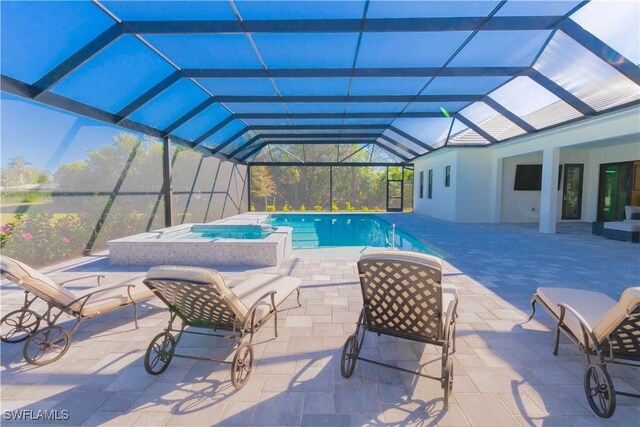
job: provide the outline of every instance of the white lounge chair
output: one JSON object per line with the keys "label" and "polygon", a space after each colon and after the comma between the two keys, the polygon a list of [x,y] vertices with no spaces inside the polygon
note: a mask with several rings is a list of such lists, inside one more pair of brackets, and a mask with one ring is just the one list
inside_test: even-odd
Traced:
{"label": "white lounge chair", "polygon": [[[442,261],[437,257],[406,251],[375,251],[364,254],[358,262],[358,268],[363,299],[363,308],[358,319],[355,333],[348,338],[344,345],[341,361],[341,375],[347,379],[352,375],[358,360],[392,368],[439,381],[444,391],[444,407],[448,408],[453,386],[453,360],[449,358],[450,353],[455,352],[455,330],[458,299],[456,287],[442,285]],[[425,343],[441,347],[441,376],[436,377],[361,357],[360,353],[366,332],[372,332]]]}
{"label": "white lounge chair", "polygon": [[[25,290],[23,307],[7,314],[0,321],[2,331],[0,338],[3,342],[14,343],[25,341],[23,355],[28,362],[35,365],[45,365],[60,359],[67,351],[71,344],[71,337],[82,321],[118,310],[125,307],[134,306],[134,322],[137,329],[137,303],[153,297],[153,293],[144,286],[142,282],[101,286],[99,281],[106,276],[98,275],[84,276],[58,283],[23,263],[3,255],[0,261],[1,274]],[[98,286],[74,293],[62,286],[67,283],[95,277]],[[68,330],[56,323],[64,312],[76,319],[74,325]],[[33,304],[38,299],[45,302],[47,307],[44,312],[36,312]],[[42,322],[46,323],[46,327],[40,328]]]}
{"label": "white lounge chair", "polygon": [[[632,287],[625,290],[618,302],[601,293],[577,289],[541,287],[537,289],[531,300],[533,312],[530,319],[535,315],[535,304],[539,303],[556,320],[554,355],[558,354],[560,335],[561,331],[586,354],[588,364],[584,377],[584,387],[588,402],[595,413],[600,417],[607,418],[613,415],[616,405],[616,394],[639,398],[639,394],[616,391],[606,367],[606,362],[640,367],[640,287]],[[597,361],[593,364],[590,356],[595,356]]]}
{"label": "white lounge chair", "polygon": [[[280,305],[295,291],[300,305],[300,279],[291,277],[268,274],[257,274],[230,289],[217,271],[205,268],[174,266],[161,266],[150,269],[144,282],[169,308],[170,318],[167,328],[153,339],[149,345],[144,360],[145,369],[149,374],[157,375],[165,371],[174,357],[182,357],[231,364],[231,380],[234,387],[240,389],[247,383],[252,373],[254,354],[252,342],[254,334],[273,316],[276,336],[277,336],[277,316]],[[179,354],[175,352],[183,333],[187,333],[232,339],[236,341],[237,348],[232,362]],[[210,329],[213,333],[192,331],[186,327]],[[179,317],[182,325],[179,329],[174,329],[173,323]],[[248,333],[250,342],[242,343],[243,339]],[[225,335],[214,333],[219,330],[226,331]]]}

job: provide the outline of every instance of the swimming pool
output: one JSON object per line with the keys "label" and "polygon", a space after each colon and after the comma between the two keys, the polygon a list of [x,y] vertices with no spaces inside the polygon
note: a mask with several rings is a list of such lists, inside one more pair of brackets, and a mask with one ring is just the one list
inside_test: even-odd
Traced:
{"label": "swimming pool", "polygon": [[260,239],[264,239],[273,233],[274,229],[270,226],[262,225],[207,225],[193,225],[189,231],[183,234],[179,234],[174,237],[176,239]]}
{"label": "swimming pool", "polygon": [[413,251],[435,255],[439,254],[405,232],[396,228],[395,233],[395,245],[391,244],[393,237],[393,225],[377,216],[369,214],[272,214],[265,222],[275,227],[284,226],[292,228],[292,243],[294,249],[355,246],[364,246],[388,248],[394,247],[399,249]]}

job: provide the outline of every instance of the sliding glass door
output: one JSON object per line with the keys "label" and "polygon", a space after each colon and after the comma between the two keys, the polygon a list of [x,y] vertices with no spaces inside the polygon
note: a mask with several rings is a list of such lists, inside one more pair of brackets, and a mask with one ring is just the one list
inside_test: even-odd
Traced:
{"label": "sliding glass door", "polygon": [[564,177],[562,211],[562,219],[572,219],[577,220],[581,218],[584,164],[564,164]]}
{"label": "sliding glass door", "polygon": [[624,219],[624,205],[629,204],[631,193],[631,177],[633,162],[624,162],[626,163],[604,164],[600,166],[600,180],[598,210],[598,221],[619,221]]}

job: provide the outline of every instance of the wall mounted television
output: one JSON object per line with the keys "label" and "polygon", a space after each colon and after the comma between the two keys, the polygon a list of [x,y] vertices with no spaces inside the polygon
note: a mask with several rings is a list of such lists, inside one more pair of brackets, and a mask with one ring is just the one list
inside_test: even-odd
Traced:
{"label": "wall mounted television", "polygon": [[514,187],[514,191],[541,191],[542,169],[542,165],[538,164],[532,165],[517,165],[516,170]]}

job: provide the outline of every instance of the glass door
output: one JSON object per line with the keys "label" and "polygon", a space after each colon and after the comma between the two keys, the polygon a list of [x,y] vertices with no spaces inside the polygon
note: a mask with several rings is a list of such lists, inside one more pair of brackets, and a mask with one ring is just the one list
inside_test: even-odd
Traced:
{"label": "glass door", "polygon": [[562,219],[581,219],[582,194],[583,186],[583,182],[584,164],[564,164],[564,171],[563,199],[562,206]]}
{"label": "glass door", "polygon": [[387,212],[402,212],[403,208],[404,184],[404,167],[387,167]]}
{"label": "glass door", "polygon": [[598,221],[619,221],[624,219],[624,206],[629,203],[630,195],[630,180],[633,162],[625,162],[627,163],[605,164],[601,165],[600,172],[600,183],[598,207]]}

